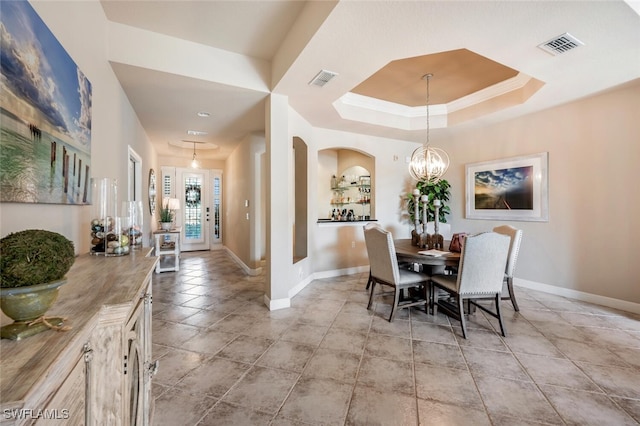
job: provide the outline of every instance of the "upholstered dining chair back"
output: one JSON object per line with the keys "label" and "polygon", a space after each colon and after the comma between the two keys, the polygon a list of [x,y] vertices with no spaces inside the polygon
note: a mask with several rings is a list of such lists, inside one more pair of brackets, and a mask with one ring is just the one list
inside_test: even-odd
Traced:
{"label": "upholstered dining chair back", "polygon": [[[502,335],[507,336],[500,308],[500,301],[510,241],[508,236],[493,232],[487,232],[466,237],[462,250],[457,276],[445,275],[435,275],[430,278],[434,286],[447,292],[457,303],[453,305],[434,295],[434,300],[436,305],[442,308],[444,312],[460,321],[463,337],[467,339],[467,330],[465,318],[464,300],[468,301],[468,313],[472,313],[472,305],[498,319]],[[477,301],[484,299],[493,299],[495,304],[495,312]]]}
{"label": "upholstered dining chair back", "polygon": [[370,277],[371,289],[367,309],[371,309],[377,284],[393,288],[394,299],[388,322],[392,322],[398,309],[407,308],[414,306],[424,305],[428,312],[430,294],[429,275],[424,273],[400,268],[398,264],[395,247],[391,233],[379,227],[372,226],[364,230],[365,239],[370,265]]}
{"label": "upholstered dining chair back", "polygon": [[466,295],[487,296],[494,295],[501,292],[509,249],[510,237],[494,232],[487,232],[466,237],[462,252],[458,272],[456,292],[462,296]]}
{"label": "upholstered dining chair back", "polygon": [[510,241],[509,254],[505,271],[504,281],[507,283],[508,296],[502,296],[503,301],[504,300],[510,299],[515,311],[519,311],[519,309],[515,296],[513,285],[514,273],[518,256],[523,233],[522,230],[513,227],[509,225],[502,225],[494,228],[493,231],[510,237]]}
{"label": "upholstered dining chair back", "polygon": [[371,275],[392,284],[397,284],[399,281],[399,269],[396,256],[395,248],[391,233],[378,226],[373,226],[368,229],[365,226],[364,237],[369,259]]}
{"label": "upholstered dining chair back", "polygon": [[517,229],[509,225],[504,225],[493,228],[493,232],[494,232],[509,236],[510,238],[509,254],[505,271],[506,275],[512,277],[514,274],[523,232],[519,229]]}

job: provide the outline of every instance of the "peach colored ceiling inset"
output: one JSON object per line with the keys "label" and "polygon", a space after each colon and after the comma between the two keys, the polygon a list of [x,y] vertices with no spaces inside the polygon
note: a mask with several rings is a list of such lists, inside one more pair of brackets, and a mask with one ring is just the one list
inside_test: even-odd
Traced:
{"label": "peach colored ceiling inset", "polygon": [[466,49],[460,49],[439,53],[396,60],[392,61],[354,88],[352,92],[361,95],[412,107],[426,105],[426,83],[421,77],[428,73],[434,74],[430,82],[430,104],[446,104],[519,75],[517,71]]}

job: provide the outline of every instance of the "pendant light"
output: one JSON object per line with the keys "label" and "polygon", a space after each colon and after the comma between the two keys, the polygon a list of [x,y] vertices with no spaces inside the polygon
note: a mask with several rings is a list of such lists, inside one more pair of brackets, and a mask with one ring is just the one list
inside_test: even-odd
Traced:
{"label": "pendant light", "polygon": [[426,105],[427,111],[426,115],[427,119],[427,133],[426,142],[412,153],[411,160],[409,164],[409,170],[412,177],[418,181],[425,181],[431,183],[437,183],[442,177],[449,167],[449,159],[448,155],[444,150],[430,146],[429,133],[430,133],[429,88],[430,79],[434,75],[429,73],[423,76],[423,79],[427,81],[427,92]]}
{"label": "pendant light", "polygon": [[195,147],[196,143],[194,141],[193,145],[194,149],[193,150],[193,154],[192,161],[190,166],[195,169],[198,168],[199,168],[199,163],[196,158],[196,149]]}

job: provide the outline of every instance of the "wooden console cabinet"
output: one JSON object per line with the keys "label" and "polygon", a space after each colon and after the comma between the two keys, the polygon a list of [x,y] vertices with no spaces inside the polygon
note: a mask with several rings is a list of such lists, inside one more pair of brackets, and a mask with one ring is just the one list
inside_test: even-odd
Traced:
{"label": "wooden console cabinet", "polygon": [[[62,286],[57,300],[46,316],[64,316],[72,330],[64,332],[49,331],[18,341],[0,340],[0,425],[64,424],[73,425],[150,425],[152,411],[151,378],[157,366],[151,358],[152,273],[159,258],[133,251],[130,255],[119,257],[80,255],[67,275],[67,283]],[[10,323],[10,319],[3,315],[0,319],[2,325]]]}

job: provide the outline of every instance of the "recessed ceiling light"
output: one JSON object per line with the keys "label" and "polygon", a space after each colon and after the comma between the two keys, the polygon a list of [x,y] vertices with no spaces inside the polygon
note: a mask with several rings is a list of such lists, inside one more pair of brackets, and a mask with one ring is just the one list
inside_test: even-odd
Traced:
{"label": "recessed ceiling light", "polygon": [[188,135],[195,135],[197,136],[202,135],[206,135],[207,133],[208,132],[192,130],[189,130],[187,131]]}
{"label": "recessed ceiling light", "polygon": [[201,111],[196,114],[200,117],[209,117],[210,115],[210,113],[205,111]]}

